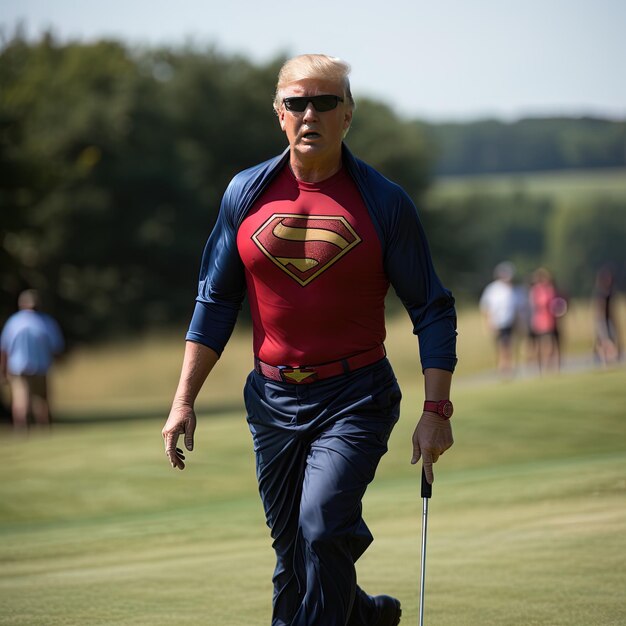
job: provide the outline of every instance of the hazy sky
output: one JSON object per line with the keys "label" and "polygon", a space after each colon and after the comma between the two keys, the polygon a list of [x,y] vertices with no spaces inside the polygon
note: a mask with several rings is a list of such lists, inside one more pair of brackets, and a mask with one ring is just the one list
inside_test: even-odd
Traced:
{"label": "hazy sky", "polygon": [[61,38],[92,40],[106,35],[132,43],[180,45],[190,41],[203,46],[212,44],[225,53],[240,53],[255,61],[266,61],[281,53],[323,52],[342,57],[351,63],[354,96],[370,95],[384,100],[401,113],[433,120],[478,118],[488,115],[512,120],[523,115],[596,114],[626,119],[626,0],[348,0],[133,0],[0,0],[0,22],[5,39],[20,20],[31,37],[50,27]]}

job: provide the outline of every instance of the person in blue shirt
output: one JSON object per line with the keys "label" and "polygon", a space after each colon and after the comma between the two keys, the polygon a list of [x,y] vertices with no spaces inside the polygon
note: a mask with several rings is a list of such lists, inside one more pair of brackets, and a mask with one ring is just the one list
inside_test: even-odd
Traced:
{"label": "person in blue shirt", "polygon": [[35,290],[25,290],[18,298],[18,311],[7,320],[0,337],[0,377],[9,381],[11,392],[11,409],[13,424],[16,429],[27,428],[29,414],[32,414],[37,425],[50,425],[50,413],[48,397],[48,383],[47,376],[56,355],[60,354],[64,348],[64,338],[57,322],[50,316],[39,311],[39,296]]}

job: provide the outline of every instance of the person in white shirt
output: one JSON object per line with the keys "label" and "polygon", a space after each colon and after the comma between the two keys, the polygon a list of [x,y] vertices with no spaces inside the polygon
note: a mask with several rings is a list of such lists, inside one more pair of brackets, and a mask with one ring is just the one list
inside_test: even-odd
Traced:
{"label": "person in white shirt", "polygon": [[523,306],[519,291],[514,284],[515,268],[511,262],[502,262],[495,267],[494,274],[494,281],[487,285],[480,298],[479,307],[488,328],[494,335],[496,344],[497,368],[504,375],[512,374],[514,367],[513,337]]}

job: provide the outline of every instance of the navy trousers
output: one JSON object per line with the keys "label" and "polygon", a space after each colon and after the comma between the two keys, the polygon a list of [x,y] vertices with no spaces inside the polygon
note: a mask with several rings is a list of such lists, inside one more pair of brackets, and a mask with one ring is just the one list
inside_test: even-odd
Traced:
{"label": "navy trousers", "polygon": [[253,438],[259,488],[276,555],[272,626],[370,626],[376,619],[372,598],[357,586],[355,563],[374,539],[362,518],[362,498],[387,447],[387,441],[399,416],[401,393],[389,362],[384,359],[374,364],[344,375],[310,384],[297,385],[269,380],[254,371],[249,375],[244,392],[249,426]]}

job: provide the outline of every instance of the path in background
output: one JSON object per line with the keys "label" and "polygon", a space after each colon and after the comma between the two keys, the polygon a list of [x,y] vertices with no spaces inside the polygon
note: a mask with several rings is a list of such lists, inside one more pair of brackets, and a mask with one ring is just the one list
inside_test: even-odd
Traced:
{"label": "path in background", "polygon": [[595,370],[599,372],[620,369],[626,369],[626,362],[623,358],[618,363],[607,366],[600,364],[590,354],[579,354],[563,358],[559,371],[554,370],[542,371],[536,366],[528,364],[523,364],[517,367],[515,373],[509,377],[504,376],[495,369],[491,369],[456,377],[454,383],[465,385],[479,383],[490,383],[499,380],[505,383],[517,380],[556,376]]}

